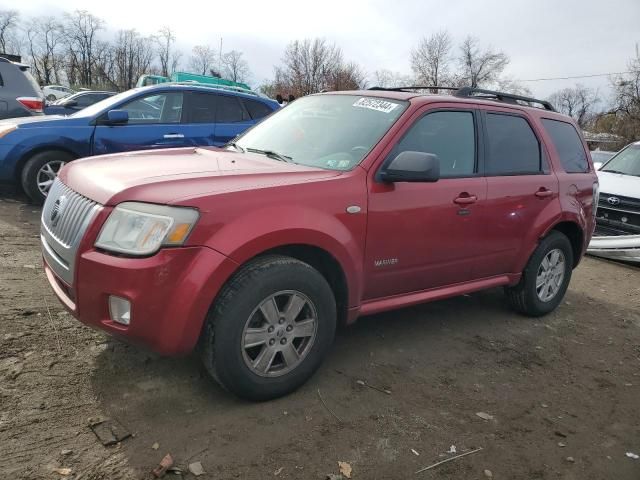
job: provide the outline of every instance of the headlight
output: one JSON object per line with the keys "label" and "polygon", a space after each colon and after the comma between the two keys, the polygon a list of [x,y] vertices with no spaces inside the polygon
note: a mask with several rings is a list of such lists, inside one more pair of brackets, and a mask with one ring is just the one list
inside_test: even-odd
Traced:
{"label": "headlight", "polygon": [[161,246],[178,246],[184,243],[199,217],[198,211],[191,208],[166,206],[134,202],[125,202],[118,205],[109,216],[102,228],[97,240],[95,246],[109,251],[141,256],[153,254],[158,251]]}

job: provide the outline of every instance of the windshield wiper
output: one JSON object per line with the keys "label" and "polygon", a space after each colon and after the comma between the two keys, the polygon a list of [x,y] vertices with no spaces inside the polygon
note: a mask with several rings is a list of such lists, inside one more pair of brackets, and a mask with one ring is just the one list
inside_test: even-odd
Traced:
{"label": "windshield wiper", "polygon": [[272,150],[264,150],[252,148],[245,149],[250,152],[255,153],[262,154],[270,158],[289,163],[294,163],[291,157],[278,153]]}
{"label": "windshield wiper", "polygon": [[237,150],[238,150],[242,153],[246,152],[245,151],[245,149],[234,142],[230,142],[226,144],[225,147],[233,147]]}
{"label": "windshield wiper", "polygon": [[608,170],[602,170],[600,171],[611,173],[622,174],[626,174],[628,173],[616,170],[610,170],[606,169]]}

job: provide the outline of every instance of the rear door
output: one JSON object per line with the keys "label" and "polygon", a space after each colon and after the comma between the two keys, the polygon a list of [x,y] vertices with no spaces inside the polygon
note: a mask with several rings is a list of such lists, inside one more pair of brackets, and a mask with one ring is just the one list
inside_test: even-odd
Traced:
{"label": "rear door", "polygon": [[98,119],[94,135],[93,150],[94,155],[125,151],[177,147],[185,146],[186,130],[185,125],[181,123],[183,106],[183,91],[166,91],[164,92],[155,92],[139,96],[116,108],[120,110],[126,110],[129,115],[128,123],[121,125],[107,125],[103,123],[106,115]]}
{"label": "rear door", "polygon": [[475,268],[474,277],[480,278],[509,273],[517,273],[523,258],[537,241],[536,235],[540,228],[540,222],[550,219],[558,209],[558,181],[549,164],[549,157],[534,124],[522,113],[516,110],[487,107],[480,107],[482,111],[485,151],[485,173],[487,181],[487,197],[482,226],[482,249]]}
{"label": "rear door", "polygon": [[185,98],[185,108],[183,120],[187,128],[186,144],[194,146],[218,146],[222,144],[216,142],[215,133],[215,127],[216,111],[218,103],[218,94],[198,91],[193,91],[188,93]]}
{"label": "rear door", "polygon": [[255,123],[245,109],[238,96],[219,94],[216,111],[216,120],[214,144],[218,146],[226,144]]}

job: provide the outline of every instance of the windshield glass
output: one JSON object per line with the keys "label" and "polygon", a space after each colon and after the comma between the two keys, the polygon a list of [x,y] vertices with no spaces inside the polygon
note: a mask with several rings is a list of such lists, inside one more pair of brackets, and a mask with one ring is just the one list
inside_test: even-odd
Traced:
{"label": "windshield glass", "polygon": [[269,117],[247,132],[236,141],[236,145],[247,150],[255,150],[279,155],[299,164],[335,170],[350,170],[363,159],[400,116],[408,106],[408,102],[383,98],[366,97],[353,95],[314,95],[296,100]]}
{"label": "windshield glass", "polygon": [[619,173],[634,176],[640,176],[640,145],[629,145],[612,158],[605,166],[601,168],[601,171]]}
{"label": "windshield glass", "polygon": [[107,109],[111,106],[115,105],[119,103],[123,100],[130,97],[138,92],[134,89],[133,89],[115,95],[102,100],[79,111],[69,116],[72,117],[91,117],[96,115],[102,111]]}

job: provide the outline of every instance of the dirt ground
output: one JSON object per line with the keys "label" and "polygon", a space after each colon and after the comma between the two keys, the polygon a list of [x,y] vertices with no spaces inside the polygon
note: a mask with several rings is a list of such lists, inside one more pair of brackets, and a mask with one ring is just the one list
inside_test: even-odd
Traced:
{"label": "dirt ground", "polygon": [[[328,473],[338,474],[338,460],[352,465],[352,479],[487,478],[489,469],[495,479],[640,479],[640,461],[626,456],[626,452],[640,453],[640,269],[588,257],[576,271],[565,301],[555,313],[535,321],[510,312],[499,289],[363,319],[339,334],[331,355],[314,378],[293,395],[260,405],[241,401],[224,392],[208,378],[196,358],[166,359],[122,344],[84,326],[65,313],[49,289],[41,267],[38,236],[40,211],[14,195],[0,195],[0,471],[5,479],[145,479],[165,454],[170,452],[179,466],[200,460],[208,479],[325,479]],[[90,420],[115,418],[135,435],[115,446],[105,448],[88,427]],[[458,454],[482,447],[481,451],[416,475],[418,469],[453,456],[448,452],[453,444]],[[54,471],[62,467],[72,470],[66,477]],[[358,380],[392,393],[386,393],[361,385]],[[480,418],[480,411],[494,417]]]}

